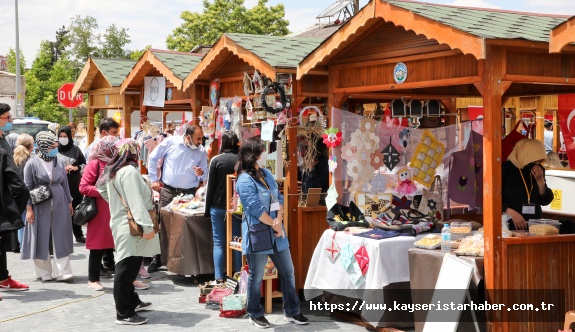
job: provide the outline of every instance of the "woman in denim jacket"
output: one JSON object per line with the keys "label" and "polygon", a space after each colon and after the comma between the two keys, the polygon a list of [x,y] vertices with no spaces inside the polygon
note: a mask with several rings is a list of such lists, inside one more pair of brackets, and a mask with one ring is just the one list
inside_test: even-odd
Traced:
{"label": "woman in denim jacket", "polygon": [[[244,209],[242,225],[242,252],[246,256],[250,272],[247,289],[247,311],[251,323],[260,328],[266,328],[271,325],[264,316],[264,310],[261,304],[261,294],[260,289],[268,256],[270,257],[279,273],[280,282],[282,286],[282,296],[284,307],[284,320],[299,324],[307,324],[309,320],[300,313],[300,303],[295,288],[294,268],[289,248],[289,243],[283,227],[283,207],[284,199],[271,173],[263,167],[266,159],[260,159],[263,151],[263,142],[257,137],[253,137],[241,142],[236,170],[239,175],[237,181],[236,188]],[[257,243],[250,238],[249,227],[256,227],[264,233],[264,237],[258,236]],[[265,241],[266,235],[271,239],[271,241]],[[262,224],[269,225],[265,228]]]}

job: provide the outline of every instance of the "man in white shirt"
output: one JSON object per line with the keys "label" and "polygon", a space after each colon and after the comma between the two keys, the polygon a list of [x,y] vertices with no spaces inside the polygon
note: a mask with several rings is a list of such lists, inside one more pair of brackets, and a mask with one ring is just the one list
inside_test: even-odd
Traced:
{"label": "man in white shirt", "polygon": [[[545,120],[544,127],[545,127],[544,136],[544,142],[545,148],[547,153],[551,152],[555,152],[553,150],[553,139],[554,135],[553,130],[553,124],[550,120]],[[560,145],[559,149],[563,149],[564,148],[564,144],[563,137],[562,133],[560,131]]]}

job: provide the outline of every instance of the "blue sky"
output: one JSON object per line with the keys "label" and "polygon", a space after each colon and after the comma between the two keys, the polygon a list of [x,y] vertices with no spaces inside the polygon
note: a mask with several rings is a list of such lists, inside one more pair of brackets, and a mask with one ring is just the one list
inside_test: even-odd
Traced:
{"label": "blue sky", "polygon": [[[26,58],[28,67],[35,56],[41,40],[48,39],[53,41],[56,31],[63,25],[67,26],[74,15],[91,16],[95,17],[102,31],[113,23],[120,27],[128,28],[132,42],[127,48],[140,49],[151,43],[154,48],[165,49],[165,37],[183,22],[178,17],[183,10],[201,11],[201,0],[98,0],[19,0],[20,47]],[[510,10],[545,13],[575,14],[575,0],[508,0],[504,1],[486,0],[428,0],[424,2],[480,7],[489,7]],[[336,0],[268,0],[269,5],[284,3],[286,10],[286,17],[290,22],[290,31],[300,31],[318,22],[314,17]],[[0,0],[0,54],[6,54],[10,47],[15,48],[14,0]],[[254,6],[258,0],[244,0],[247,8]],[[361,0],[360,5],[365,5],[369,0]]]}

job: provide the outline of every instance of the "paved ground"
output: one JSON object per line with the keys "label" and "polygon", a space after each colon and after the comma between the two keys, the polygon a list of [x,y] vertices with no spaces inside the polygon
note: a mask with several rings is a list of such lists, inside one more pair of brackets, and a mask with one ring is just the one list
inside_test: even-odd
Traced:
{"label": "paved ground", "polygon": [[[130,330],[153,331],[199,330],[204,331],[261,331],[249,323],[247,319],[218,318],[219,311],[207,310],[204,305],[198,303],[199,288],[195,285],[192,279],[175,275],[164,270],[152,274],[149,290],[138,291],[142,299],[153,303],[153,310],[143,313],[149,320],[147,324],[138,327],[130,326],[116,326],[115,321],[115,311],[112,291],[113,279],[102,279],[102,283],[106,288],[104,292],[96,292],[89,289],[87,283],[88,252],[83,245],[75,243],[75,252],[72,256],[72,268],[76,277],[72,283],[55,282],[42,282],[34,278],[32,261],[23,261],[18,254],[8,252],[8,267],[13,278],[30,285],[30,290],[22,292],[1,292],[0,311],[0,331],[126,331]],[[284,321],[281,312],[281,301],[275,299],[273,314],[267,315],[273,329],[279,331],[365,331],[364,328],[349,323],[323,318],[304,326],[299,326]]]}

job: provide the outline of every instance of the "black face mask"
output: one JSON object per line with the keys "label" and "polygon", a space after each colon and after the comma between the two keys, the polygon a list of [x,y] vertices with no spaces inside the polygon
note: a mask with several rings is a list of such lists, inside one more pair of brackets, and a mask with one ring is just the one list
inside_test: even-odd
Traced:
{"label": "black face mask", "polygon": [[535,164],[533,163],[528,163],[530,164],[525,165],[523,169],[524,171],[531,172],[531,171]]}

